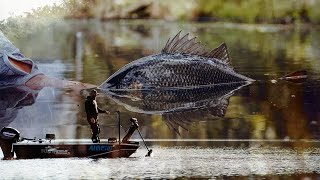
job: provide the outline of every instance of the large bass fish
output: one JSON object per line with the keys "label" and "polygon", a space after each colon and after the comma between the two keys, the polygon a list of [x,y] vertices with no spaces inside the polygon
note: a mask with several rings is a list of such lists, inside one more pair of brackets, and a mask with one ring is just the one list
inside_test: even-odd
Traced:
{"label": "large bass fish", "polygon": [[180,32],[171,40],[169,39],[166,44],[161,53],[144,57],[134,61],[124,66],[108,78],[105,82],[100,85],[99,89],[138,89],[161,88],[179,88],[194,87],[212,85],[245,82],[253,82],[254,80],[240,74],[236,73],[230,65],[230,59],[225,42],[213,50],[208,50],[202,45],[196,41],[196,37],[189,39],[189,33],[180,38]]}

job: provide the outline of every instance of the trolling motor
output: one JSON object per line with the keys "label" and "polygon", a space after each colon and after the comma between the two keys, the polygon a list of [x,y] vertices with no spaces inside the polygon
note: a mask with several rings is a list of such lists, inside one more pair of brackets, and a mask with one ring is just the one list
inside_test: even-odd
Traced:
{"label": "trolling motor", "polygon": [[144,144],[148,151],[148,152],[145,157],[150,157],[153,151],[151,150],[153,149],[149,149],[145,142],[139,129],[137,129],[140,136],[143,141]]}
{"label": "trolling motor", "polygon": [[14,153],[12,144],[17,142],[20,141],[20,132],[17,130],[13,128],[9,127],[5,127],[1,129],[0,134],[0,142],[1,148],[3,152],[4,158],[2,159],[7,160],[13,159]]}
{"label": "trolling motor", "polygon": [[123,139],[122,138],[122,142],[126,143],[127,142],[128,142],[132,135],[133,135],[134,131],[138,129],[138,126],[139,128],[138,122],[136,118],[130,118],[131,125],[127,133]]}
{"label": "trolling motor", "polygon": [[[121,142],[125,143],[130,141],[129,140],[133,134],[135,130],[137,130],[140,136],[143,141],[144,144],[148,151],[148,154],[147,152],[146,157],[150,157],[152,153],[152,149],[149,149],[145,142],[139,129],[138,121],[137,118],[132,118],[134,117],[130,118],[131,125],[127,133],[124,138],[123,138]],[[119,140],[120,138],[120,111],[116,111],[117,115],[118,113],[119,127]],[[120,144],[120,141],[119,142]]]}
{"label": "trolling motor", "polygon": [[137,130],[140,136],[143,141],[144,144],[148,151],[148,154],[147,152],[146,157],[150,157],[152,153],[152,149],[149,149],[144,140],[140,131],[138,127],[139,127],[138,122],[136,118],[131,118],[130,120],[132,124],[131,125],[130,129],[128,131],[127,135],[123,138],[122,142],[125,142],[131,137],[135,130]]}

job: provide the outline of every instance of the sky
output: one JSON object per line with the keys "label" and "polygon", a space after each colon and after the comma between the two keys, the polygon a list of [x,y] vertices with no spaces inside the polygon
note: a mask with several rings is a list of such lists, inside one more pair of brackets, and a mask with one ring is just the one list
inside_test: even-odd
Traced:
{"label": "sky", "polygon": [[31,12],[32,9],[40,7],[47,5],[51,5],[55,3],[59,4],[63,0],[0,0],[0,20],[6,19],[7,18],[13,15],[23,15],[25,11],[26,12]]}

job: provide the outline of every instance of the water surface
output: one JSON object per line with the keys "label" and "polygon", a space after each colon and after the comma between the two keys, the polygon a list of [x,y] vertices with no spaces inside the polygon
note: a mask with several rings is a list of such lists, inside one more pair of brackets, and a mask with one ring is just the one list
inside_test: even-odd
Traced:
{"label": "water surface", "polygon": [[[122,178],[127,177],[211,177],[230,176],[301,177],[308,176],[312,178],[318,176],[320,127],[319,90],[320,70],[320,36],[317,27],[290,27],[284,26],[216,24],[212,23],[178,23],[159,21],[121,21],[101,22],[93,21],[65,21],[53,23],[46,28],[33,28],[25,33],[9,37],[13,42],[25,55],[34,59],[42,70],[51,76],[100,85],[113,73],[129,62],[144,56],[160,52],[167,40],[181,30],[185,33],[191,32],[191,36],[196,36],[208,47],[214,48],[223,42],[227,44],[235,71],[258,81],[235,90],[224,99],[226,107],[223,116],[216,116],[211,112],[196,110],[187,113],[171,114],[162,116],[158,113],[148,113],[133,110],[124,104],[120,104],[108,95],[102,94],[98,99],[100,107],[113,112],[120,109],[122,120],[122,136],[130,124],[126,121],[131,117],[138,117],[142,134],[154,148],[155,154],[154,158],[144,158],[144,149],[139,150],[133,158],[92,161],[88,159],[54,160],[29,160],[0,162],[7,165],[1,167],[3,171],[9,171],[8,178],[17,176],[19,171],[12,171],[12,167],[20,166],[23,172],[40,171],[39,178],[62,177],[64,173],[68,178],[83,177],[101,178],[108,177]],[[51,88],[44,88],[38,91],[18,90],[17,95],[24,91],[30,95],[19,98],[15,95],[2,97],[1,125],[16,127],[24,137],[44,137],[46,133],[55,133],[58,139],[87,139],[91,137],[84,110],[84,96],[77,95],[67,90]],[[117,135],[117,119],[115,115],[100,115],[100,122],[102,129],[101,138],[113,137]],[[293,71],[303,69],[308,70],[308,79],[302,83],[292,83],[281,81],[274,83],[269,81]],[[67,172],[63,168],[75,165],[77,171]],[[133,139],[139,139],[139,134],[134,134]],[[138,102],[128,100],[130,105]],[[42,165],[52,163],[47,168]],[[39,166],[29,167],[31,163]],[[97,169],[98,173],[90,169]]]}

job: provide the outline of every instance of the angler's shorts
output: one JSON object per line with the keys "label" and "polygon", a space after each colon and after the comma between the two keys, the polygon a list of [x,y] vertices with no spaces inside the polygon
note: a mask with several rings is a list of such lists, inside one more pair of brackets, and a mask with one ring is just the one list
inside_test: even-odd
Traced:
{"label": "angler's shorts", "polygon": [[7,126],[16,119],[18,112],[22,107],[29,106],[35,103],[35,100],[40,90],[34,90],[29,88],[25,86],[19,86],[17,87],[13,87],[1,88],[0,86],[0,97],[1,95],[0,102],[0,129]]}
{"label": "angler's shorts", "polygon": [[[7,87],[23,85],[30,79],[36,75],[41,74],[42,74],[39,70],[37,66],[32,60],[27,58],[23,56],[15,46],[5,37],[1,31],[0,32],[0,88]],[[32,68],[30,73],[25,72],[19,69],[9,61],[9,57],[14,60],[22,62],[30,65]]]}

